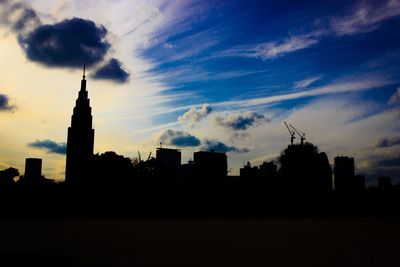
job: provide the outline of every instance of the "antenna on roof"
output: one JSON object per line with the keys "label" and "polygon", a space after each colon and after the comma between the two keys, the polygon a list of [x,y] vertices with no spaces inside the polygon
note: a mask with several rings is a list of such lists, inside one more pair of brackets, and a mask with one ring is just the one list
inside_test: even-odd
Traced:
{"label": "antenna on roof", "polygon": [[85,75],[85,68],[86,70],[85,66],[86,67],[84,63],[83,68],[83,78],[84,80],[86,76]]}

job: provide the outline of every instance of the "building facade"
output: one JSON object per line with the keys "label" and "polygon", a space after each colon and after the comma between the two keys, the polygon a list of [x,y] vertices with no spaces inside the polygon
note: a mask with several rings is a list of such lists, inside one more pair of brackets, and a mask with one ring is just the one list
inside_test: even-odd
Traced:
{"label": "building facade", "polygon": [[87,175],[86,170],[89,163],[93,156],[94,142],[94,129],[92,129],[92,119],[90,103],[86,86],[85,71],[84,71],[78,98],[76,102],[71,120],[71,125],[68,129],[67,150],[66,164],[65,181],[70,184],[78,184],[83,182],[84,176]]}

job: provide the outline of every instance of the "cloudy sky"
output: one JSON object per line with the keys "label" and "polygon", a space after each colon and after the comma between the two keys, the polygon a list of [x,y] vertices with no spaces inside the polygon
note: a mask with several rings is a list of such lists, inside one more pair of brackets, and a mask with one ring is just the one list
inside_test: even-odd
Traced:
{"label": "cloudy sky", "polygon": [[388,175],[400,179],[400,0],[357,1],[291,1],[131,0],[83,0],[77,1],[49,0],[16,1],[0,0],[0,169],[15,165],[23,174],[25,157],[43,157],[43,171],[46,177],[62,180],[64,176],[67,129],[78,92],[84,62],[88,67],[88,89],[94,116],[95,152],[115,151],[129,157],[136,157],[138,149],[144,155],[154,151],[161,141],[165,146],[183,149],[183,162],[190,159],[193,151],[213,149],[227,152],[231,173],[235,175],[247,160],[255,164],[275,159],[291,140],[283,122],[287,121],[306,133],[306,138],[328,154],[330,161],[337,155],[355,156],[357,173],[366,174],[370,182],[380,175]]}

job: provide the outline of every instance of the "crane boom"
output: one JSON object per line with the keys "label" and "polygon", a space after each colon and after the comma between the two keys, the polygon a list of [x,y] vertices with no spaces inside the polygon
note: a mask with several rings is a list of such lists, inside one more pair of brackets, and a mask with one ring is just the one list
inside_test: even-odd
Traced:
{"label": "crane boom", "polygon": [[285,120],[284,123],[289,132],[291,136],[291,145],[293,145],[293,142],[295,138],[295,134],[296,134],[294,130],[290,128],[288,124],[287,124]]}
{"label": "crane boom", "polygon": [[300,130],[299,130],[292,125],[290,124],[288,125],[299,135],[301,142],[301,144],[303,144],[305,139],[306,139],[305,137],[305,133]]}

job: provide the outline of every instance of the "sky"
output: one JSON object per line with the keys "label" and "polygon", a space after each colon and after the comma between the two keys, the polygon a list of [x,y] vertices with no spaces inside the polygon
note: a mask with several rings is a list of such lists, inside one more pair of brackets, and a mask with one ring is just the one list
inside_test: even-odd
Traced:
{"label": "sky", "polygon": [[73,108],[78,94],[83,64],[87,66],[87,86],[91,102],[95,135],[95,154],[110,151],[132,158],[140,154],[148,156],[162,142],[164,147],[182,149],[182,164],[191,159],[194,151],[215,149],[227,153],[230,174],[237,175],[240,167],[249,161],[254,165],[276,159],[290,142],[290,136],[284,125],[284,120],[306,133],[306,139],[328,155],[331,165],[336,155],[355,157],[356,173],[366,175],[368,184],[374,184],[377,176],[388,175],[400,182],[400,0],[358,1],[290,1],[134,0],[130,1],[92,0],[43,0],[21,1],[0,0],[0,170],[14,165],[23,175],[25,157],[43,158],[43,174],[48,178],[63,180],[65,169],[65,146]]}

